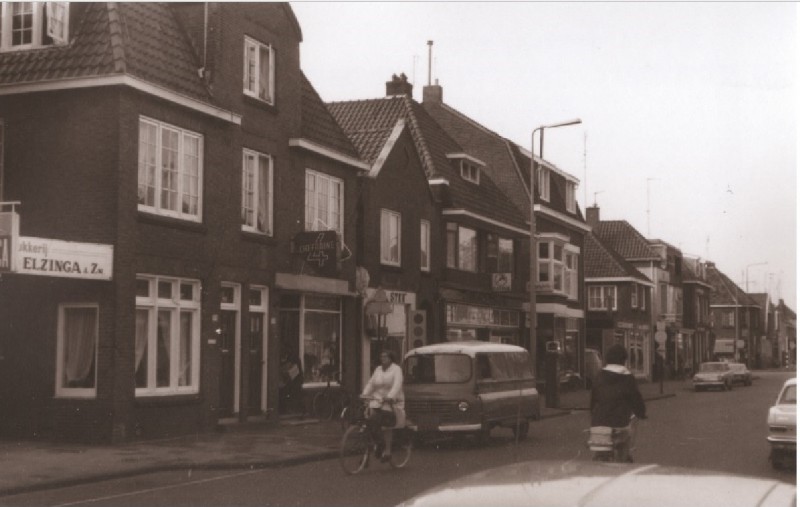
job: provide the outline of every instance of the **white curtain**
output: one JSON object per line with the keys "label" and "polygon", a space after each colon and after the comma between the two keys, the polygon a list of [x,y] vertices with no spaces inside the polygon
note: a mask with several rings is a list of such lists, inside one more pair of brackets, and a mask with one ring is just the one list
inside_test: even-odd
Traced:
{"label": "white curtain", "polygon": [[65,312],[64,331],[64,343],[65,363],[64,368],[67,387],[94,387],[94,381],[88,377],[95,359],[97,340],[97,308],[66,308]]}
{"label": "white curtain", "polygon": [[140,309],[136,309],[136,316],[135,341],[135,371],[138,372],[145,354],[147,344],[148,340],[149,314],[148,310]]}

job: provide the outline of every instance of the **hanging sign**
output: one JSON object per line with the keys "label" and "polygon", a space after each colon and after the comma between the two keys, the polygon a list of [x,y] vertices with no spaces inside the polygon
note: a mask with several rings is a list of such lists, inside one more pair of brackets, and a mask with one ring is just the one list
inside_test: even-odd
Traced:
{"label": "hanging sign", "polygon": [[325,276],[336,276],[339,270],[340,254],[340,240],[335,230],[324,231],[302,232],[295,235],[291,247],[291,252],[303,260],[304,268],[318,275]]}
{"label": "hanging sign", "polygon": [[19,236],[17,247],[16,272],[20,274],[99,280],[111,280],[113,273],[113,246],[100,244],[72,242],[50,239]]}

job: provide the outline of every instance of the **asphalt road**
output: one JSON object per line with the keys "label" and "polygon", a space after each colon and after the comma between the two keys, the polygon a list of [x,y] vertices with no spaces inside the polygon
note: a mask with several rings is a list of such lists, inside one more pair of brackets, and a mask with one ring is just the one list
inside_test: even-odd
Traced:
{"label": "asphalt road", "polygon": [[[0,505],[27,506],[37,505],[64,506],[70,505],[159,506],[199,505],[366,506],[393,505],[441,482],[497,465],[535,459],[558,460],[588,460],[591,456],[584,446],[588,415],[584,412],[575,412],[571,415],[544,420],[533,425],[528,440],[516,446],[509,430],[496,429],[487,445],[478,445],[471,441],[429,443],[416,448],[408,469],[395,470],[376,462],[360,476],[344,476],[336,459],[278,469],[204,472],[167,472],[29,494],[0,498]],[[648,403],[649,419],[640,423],[634,455],[638,463],[652,463],[720,471],[774,479],[795,483],[796,471],[774,471],[767,459],[769,450],[766,441],[766,414],[784,380],[794,374],[758,372],[759,377],[751,387],[736,387],[732,392],[716,391],[694,393],[689,384],[675,397]]]}

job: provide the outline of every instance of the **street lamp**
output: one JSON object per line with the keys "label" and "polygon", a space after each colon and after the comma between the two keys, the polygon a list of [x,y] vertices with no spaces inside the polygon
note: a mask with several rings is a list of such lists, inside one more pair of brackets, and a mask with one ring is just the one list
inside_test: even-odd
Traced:
{"label": "street lamp", "polygon": [[[543,152],[544,130],[550,128],[555,128],[579,124],[583,123],[580,118],[568,121],[540,126],[532,131],[531,140],[530,192],[530,285],[529,289],[530,295],[530,305],[529,309],[530,323],[530,343],[532,360],[535,369],[538,369],[536,329],[536,285],[538,277],[538,249],[536,239],[536,223],[534,209],[534,186],[536,171],[538,167],[538,163],[535,156],[535,141],[537,130],[539,133],[539,158],[543,158]],[[537,377],[539,372],[536,371]]]}

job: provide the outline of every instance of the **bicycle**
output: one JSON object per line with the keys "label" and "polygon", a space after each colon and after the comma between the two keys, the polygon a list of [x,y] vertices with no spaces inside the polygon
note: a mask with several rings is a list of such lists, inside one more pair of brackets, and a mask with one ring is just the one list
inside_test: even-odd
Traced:
{"label": "bicycle", "polygon": [[[336,412],[341,419],[344,410],[350,403],[350,396],[341,384],[341,376],[338,371],[328,376],[326,387],[315,395],[312,401],[312,412],[318,420],[331,420]],[[339,380],[339,389],[331,389],[331,382]]]}
{"label": "bicycle", "polygon": [[[371,456],[382,442],[375,442],[367,426],[367,408],[363,397],[361,403],[362,409],[358,418],[347,430],[342,438],[339,455],[340,466],[347,474],[354,475],[369,467]],[[392,468],[398,469],[406,466],[410,459],[412,452],[412,437],[410,429],[406,428],[393,429],[392,453],[388,462]]]}

